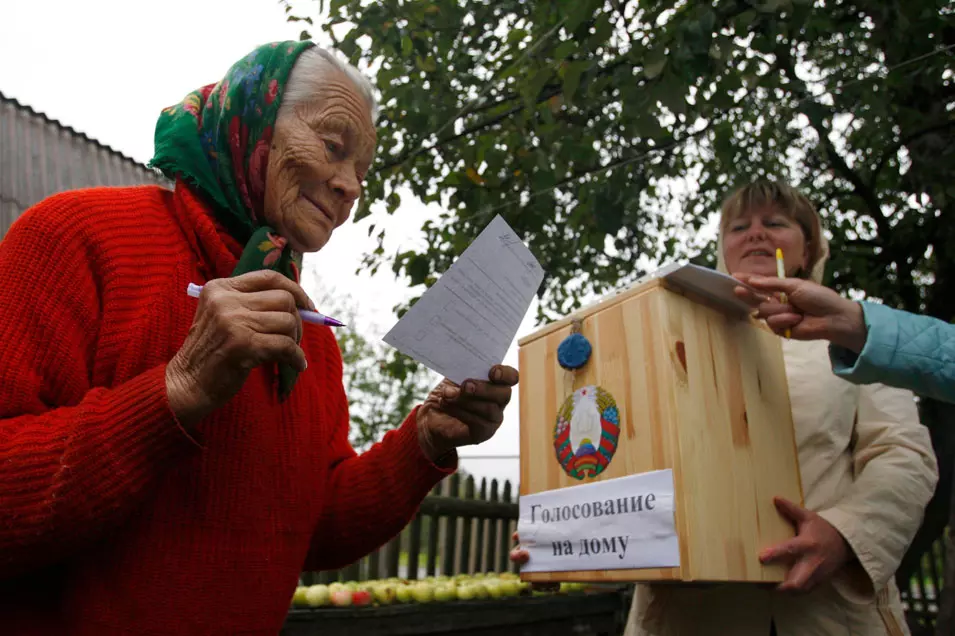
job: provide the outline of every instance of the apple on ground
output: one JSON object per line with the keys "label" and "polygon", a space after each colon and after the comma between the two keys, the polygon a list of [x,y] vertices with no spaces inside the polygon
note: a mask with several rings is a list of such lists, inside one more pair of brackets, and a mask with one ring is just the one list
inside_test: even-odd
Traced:
{"label": "apple on ground", "polygon": [[457,589],[457,599],[466,601],[475,599],[477,596],[476,585],[469,583],[461,584]]}
{"label": "apple on ground", "polygon": [[500,582],[501,594],[506,597],[516,597],[520,595],[521,589],[517,581],[509,579],[505,579]]}
{"label": "apple on ground", "polygon": [[410,603],[412,600],[412,589],[410,585],[401,584],[396,587],[395,593],[396,599],[399,603]]}
{"label": "apple on ground", "polygon": [[396,586],[389,584],[383,584],[375,587],[373,595],[376,602],[382,605],[389,605],[394,603],[396,599]]}
{"label": "apple on ground", "polygon": [[359,589],[352,593],[352,605],[357,606],[366,606],[371,605],[373,599],[371,593],[367,590]]}
{"label": "apple on ground", "polygon": [[435,588],[433,584],[428,582],[421,582],[412,586],[412,596],[417,603],[428,603],[434,600],[434,592]]}
{"label": "apple on ground", "polygon": [[346,588],[344,589],[339,589],[331,593],[330,599],[332,604],[337,607],[346,607],[351,606],[353,593]]}
{"label": "apple on ground", "polygon": [[446,602],[456,600],[457,598],[456,588],[452,585],[445,582],[444,584],[440,584],[435,588],[434,595],[435,600],[441,602]]}
{"label": "apple on ground", "polygon": [[304,586],[297,586],[293,594],[291,602],[293,606],[298,607],[306,606],[305,593],[308,587]]}
{"label": "apple on ground", "polygon": [[483,584],[491,598],[500,598],[504,595],[499,581],[495,579],[485,579]]}
{"label": "apple on ground", "polygon": [[305,590],[304,596],[306,604],[310,607],[319,607],[327,605],[329,603],[330,595],[328,587],[325,585],[318,584],[307,587]]}

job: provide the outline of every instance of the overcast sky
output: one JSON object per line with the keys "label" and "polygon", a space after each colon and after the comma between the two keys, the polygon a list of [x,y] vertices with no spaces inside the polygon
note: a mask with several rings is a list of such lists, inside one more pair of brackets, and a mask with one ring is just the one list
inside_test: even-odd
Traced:
{"label": "overcast sky", "polygon": [[[154,125],[161,109],[180,100],[190,90],[218,80],[235,61],[260,44],[276,40],[297,39],[302,27],[285,22],[285,13],[276,0],[165,0],[161,2],[134,2],[115,0],[32,0],[28,2],[6,1],[0,10],[0,91],[144,163],[152,157]],[[362,255],[369,247],[368,221],[343,225],[320,253],[307,257],[306,267],[318,273],[319,280],[305,279],[306,287],[312,296],[320,294],[319,287],[346,290],[362,318],[358,328],[380,338],[394,323],[391,308],[409,295],[402,281],[396,281],[388,267],[374,277],[354,274]],[[431,212],[420,204],[403,206],[393,218],[374,220],[390,229],[387,247],[392,251],[417,239],[421,222]],[[516,396],[496,437],[480,446],[464,448],[461,455],[516,455],[518,451],[518,406]],[[511,459],[462,461],[462,467],[476,475],[516,480],[518,476],[518,461]],[[317,1],[299,0],[295,5],[299,13],[317,13]],[[533,326],[534,309],[530,310],[519,335],[527,334]],[[517,367],[516,343],[504,361]]]}

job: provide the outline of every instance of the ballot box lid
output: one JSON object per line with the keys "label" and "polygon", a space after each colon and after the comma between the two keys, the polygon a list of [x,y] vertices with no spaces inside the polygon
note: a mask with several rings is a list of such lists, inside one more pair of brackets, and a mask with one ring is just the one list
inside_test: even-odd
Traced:
{"label": "ballot box lid", "polygon": [[616,290],[563,318],[546,325],[519,340],[519,347],[566,327],[576,321],[581,321],[594,314],[639,295],[661,288],[686,295],[693,300],[704,303],[740,319],[748,319],[750,307],[734,295],[733,288],[741,283],[728,275],[712,269],[688,263],[677,262],[667,265],[641,278],[629,285]]}

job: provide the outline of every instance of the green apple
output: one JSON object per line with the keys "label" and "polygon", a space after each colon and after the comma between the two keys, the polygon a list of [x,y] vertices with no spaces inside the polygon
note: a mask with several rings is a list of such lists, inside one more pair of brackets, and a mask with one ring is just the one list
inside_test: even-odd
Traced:
{"label": "green apple", "polygon": [[473,585],[476,599],[488,599],[490,595],[487,588],[483,582],[475,582]]}
{"label": "green apple", "polygon": [[457,599],[457,595],[455,587],[449,584],[440,584],[435,588],[434,595],[435,601],[444,602],[452,601]]}
{"label": "green apple", "polygon": [[485,579],[483,584],[491,598],[500,598],[504,595],[501,586],[500,582],[496,579]]}
{"label": "green apple", "polygon": [[417,603],[428,603],[434,600],[434,592],[435,588],[433,584],[428,582],[421,582],[412,586],[412,596]]}
{"label": "green apple", "polygon": [[411,586],[404,584],[399,584],[396,588],[395,592],[396,600],[400,603],[410,603],[412,600],[412,591]]}
{"label": "green apple", "polygon": [[500,582],[501,591],[503,596],[510,597],[516,597],[520,595],[521,589],[517,581],[506,579]]}
{"label": "green apple", "polygon": [[503,580],[509,580],[514,581],[519,580],[519,576],[515,573],[511,572],[503,572],[497,577]]}
{"label": "green apple", "polygon": [[384,584],[375,586],[373,593],[374,598],[377,603],[381,605],[389,605],[394,603],[396,599],[396,591],[395,586],[387,584]]}
{"label": "green apple", "polygon": [[354,592],[358,590],[358,583],[354,581],[349,581],[344,584],[344,585],[349,591]]}
{"label": "green apple", "polygon": [[475,599],[477,594],[474,584],[466,583],[457,587],[457,599],[465,601]]}
{"label": "green apple", "polygon": [[292,605],[296,607],[302,607],[307,605],[306,600],[306,592],[308,588],[305,586],[298,586],[295,591],[292,598]]}
{"label": "green apple", "polygon": [[328,585],[329,590],[330,594],[340,590],[347,589],[343,583],[339,582],[334,582]]}
{"label": "green apple", "polygon": [[327,605],[329,603],[330,595],[329,588],[325,585],[318,584],[310,586],[305,589],[305,598],[306,604],[310,607],[319,607]]}

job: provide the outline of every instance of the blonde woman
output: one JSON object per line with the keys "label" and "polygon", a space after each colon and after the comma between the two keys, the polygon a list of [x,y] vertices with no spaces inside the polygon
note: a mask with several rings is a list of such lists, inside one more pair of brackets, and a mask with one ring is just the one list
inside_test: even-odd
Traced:
{"label": "blonde woman", "polygon": [[[833,375],[826,342],[782,341],[805,494],[805,509],[787,500],[776,500],[778,510],[798,529],[795,539],[765,548],[759,557],[765,562],[782,562],[790,566],[786,580],[776,588],[753,585],[714,585],[710,586],[638,585],[624,636],[763,636],[908,635],[893,574],[922,520],[923,511],[937,483],[937,467],[927,431],[920,424],[912,393],[880,385],[858,386]],[[728,198],[723,207],[719,239],[719,269],[732,273],[776,276],[775,249],[784,250],[786,275],[821,282],[829,250],[817,213],[806,197],[782,183],[758,182],[743,187]],[[527,553],[516,549],[511,558],[519,562],[527,560]]]}

